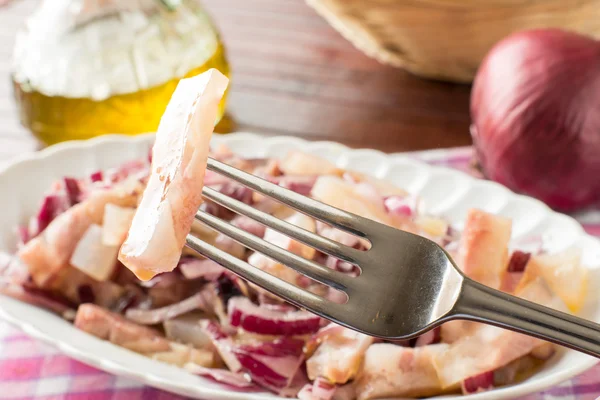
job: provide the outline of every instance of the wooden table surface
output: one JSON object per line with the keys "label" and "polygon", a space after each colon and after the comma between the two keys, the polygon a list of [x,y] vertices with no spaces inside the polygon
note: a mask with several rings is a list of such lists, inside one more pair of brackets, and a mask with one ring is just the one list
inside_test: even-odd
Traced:
{"label": "wooden table surface", "polygon": [[[203,0],[204,4],[221,30],[232,68],[232,89],[228,105],[228,112],[235,124],[236,129],[272,135],[286,134],[317,140],[333,140],[355,147],[373,148],[389,152],[469,145],[469,86],[422,80],[401,70],[381,65],[358,51],[301,0]],[[0,162],[20,153],[35,150],[39,146],[29,133],[18,122],[9,79],[11,54],[16,31],[36,4],[37,0],[14,0],[0,10]]]}

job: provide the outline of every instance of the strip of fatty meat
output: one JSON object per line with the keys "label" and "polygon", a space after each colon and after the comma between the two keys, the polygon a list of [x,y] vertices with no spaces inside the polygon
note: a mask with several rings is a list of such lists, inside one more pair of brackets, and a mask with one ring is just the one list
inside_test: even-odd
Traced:
{"label": "strip of fatty meat", "polygon": [[214,68],[200,75],[180,81],[161,120],[153,149],[152,166],[151,174],[126,239],[120,250],[119,260],[141,279],[145,281],[162,272],[172,271],[177,265],[188,233],[193,223],[195,214],[202,202],[201,194],[209,150],[209,143],[214,127],[220,101],[228,84],[228,78]]}

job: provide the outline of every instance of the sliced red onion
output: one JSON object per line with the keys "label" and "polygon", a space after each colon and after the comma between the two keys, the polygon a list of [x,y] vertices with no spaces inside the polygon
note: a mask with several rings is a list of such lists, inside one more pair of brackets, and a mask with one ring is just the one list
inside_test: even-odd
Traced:
{"label": "sliced red onion", "polygon": [[494,388],[494,371],[489,371],[484,373],[468,378],[463,381],[461,385],[463,394],[472,394],[481,392],[489,390]]}
{"label": "sliced red onion", "polygon": [[223,369],[209,368],[202,367],[196,364],[189,363],[184,366],[185,369],[193,374],[209,378],[217,382],[225,384],[232,387],[247,390],[251,388],[256,387],[245,374],[231,372],[231,371]]}
{"label": "sliced red onion", "polygon": [[298,394],[298,400],[332,400],[337,388],[337,386],[331,383],[324,378],[318,377],[312,384],[308,384],[304,386]]}
{"label": "sliced red onion", "polygon": [[272,310],[255,305],[248,299],[244,297],[235,297],[230,300],[228,304],[228,312],[231,325],[236,327],[240,327],[249,332],[268,335],[278,335],[287,336],[308,334],[317,332],[320,327],[320,317],[305,311],[290,311],[284,312]]}
{"label": "sliced red onion", "polygon": [[231,220],[231,224],[249,233],[262,238],[264,235],[266,230],[266,226],[258,222],[253,219],[246,216],[238,215]]}
{"label": "sliced red onion", "polygon": [[216,321],[208,320],[201,320],[199,323],[202,330],[210,339],[213,345],[230,371],[234,372],[238,372],[242,370],[242,366],[233,352],[233,348],[235,347],[233,340],[229,336]]}
{"label": "sliced red onion", "polygon": [[103,181],[103,172],[101,171],[96,171],[91,174],[89,178],[91,182],[96,182]]}
{"label": "sliced red onion", "polygon": [[76,179],[68,177],[64,177],[63,181],[66,193],[71,205],[77,204],[80,200],[81,191],[79,183]]}
{"label": "sliced red onion", "polygon": [[[256,344],[235,346],[233,352],[242,366],[249,374],[253,382],[258,384],[279,394],[285,391],[290,387],[299,370],[304,360],[303,353],[304,341],[297,339],[285,338],[281,338],[271,342],[261,342]],[[299,391],[301,386],[294,390]]]}
{"label": "sliced red onion", "polygon": [[167,306],[161,308],[148,310],[137,308],[131,308],[126,311],[125,316],[129,319],[139,324],[148,325],[152,325],[164,322],[170,319],[194,310],[210,310],[211,304],[210,300],[206,291],[202,291],[195,294],[180,302]]}
{"label": "sliced red onion", "polygon": [[190,257],[182,258],[179,264],[179,270],[186,279],[197,279],[202,278],[208,281],[216,281],[222,274],[226,272],[225,268],[210,259],[198,259]]}
{"label": "sliced red onion", "polygon": [[418,199],[413,196],[398,196],[389,196],[384,199],[384,206],[388,213],[401,217],[412,217],[416,215],[418,206]]}
{"label": "sliced red onion", "polygon": [[69,200],[63,195],[56,194],[52,194],[44,197],[36,218],[37,222],[37,233],[41,232],[59,215],[68,209],[70,206]]}
{"label": "sliced red onion", "polygon": [[512,273],[513,272],[524,272],[528,262],[529,262],[532,253],[527,253],[519,250],[515,250],[512,254],[508,264],[507,271]]}
{"label": "sliced red onion", "polygon": [[441,339],[441,327],[437,327],[433,329],[418,337],[415,342],[414,347],[418,347],[423,346],[440,343]]}

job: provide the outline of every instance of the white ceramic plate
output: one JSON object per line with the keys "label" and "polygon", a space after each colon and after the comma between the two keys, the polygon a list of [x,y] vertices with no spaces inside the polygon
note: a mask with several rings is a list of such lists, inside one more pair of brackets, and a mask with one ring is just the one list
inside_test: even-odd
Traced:
{"label": "white ceramic plate", "polygon": [[[583,247],[585,264],[594,267],[600,264],[600,246],[597,240],[585,234],[580,225],[573,218],[553,212],[539,201],[516,195],[500,185],[475,179],[457,171],[430,166],[399,155],[387,155],[373,150],[352,150],[337,143],[325,142],[310,142],[288,137],[263,138],[248,133],[214,137],[213,143],[225,143],[234,151],[249,157],[282,157],[291,149],[300,149],[326,158],[339,165],[387,179],[401,187],[420,196],[430,212],[448,217],[451,221],[461,223],[469,208],[476,207],[512,218],[515,238],[533,234],[543,234],[549,251],[557,251],[573,244]],[[190,374],[180,369],[148,359],[81,332],[57,316],[37,308],[0,295],[0,316],[23,330],[30,335],[54,346],[73,358],[111,373],[136,379],[149,385],[184,395],[207,399],[275,399],[274,395],[266,393],[246,393],[234,392],[218,384]],[[85,175],[97,170],[115,166],[124,161],[146,156],[152,141],[152,134],[133,138],[122,136],[108,136],[84,142],[71,142],[55,146],[41,152],[22,157],[0,171],[0,251],[13,251],[15,244],[14,227],[34,213],[43,194],[54,180],[66,175]],[[563,351],[547,363],[542,371],[520,384],[485,393],[450,398],[475,400],[512,398],[541,390],[557,384],[595,365],[595,359],[573,351]],[[600,305],[595,301],[590,301],[581,315],[600,322]]]}

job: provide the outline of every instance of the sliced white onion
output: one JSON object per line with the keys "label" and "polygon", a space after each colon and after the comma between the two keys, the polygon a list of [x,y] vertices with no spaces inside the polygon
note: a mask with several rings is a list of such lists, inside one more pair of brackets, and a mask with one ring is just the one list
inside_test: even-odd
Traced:
{"label": "sliced white onion", "polygon": [[205,348],[211,344],[211,340],[202,329],[199,322],[201,316],[195,315],[184,315],[165,321],[163,324],[166,336],[170,339],[178,342],[192,345],[198,348]]}

